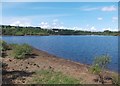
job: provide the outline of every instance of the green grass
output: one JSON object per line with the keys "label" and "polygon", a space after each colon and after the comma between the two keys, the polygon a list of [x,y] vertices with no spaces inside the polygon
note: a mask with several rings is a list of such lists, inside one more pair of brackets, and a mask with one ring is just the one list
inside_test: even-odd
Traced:
{"label": "green grass", "polygon": [[112,80],[113,78],[112,82],[113,80],[113,84],[117,84],[115,85],[120,86],[120,75],[118,74],[112,74]]}
{"label": "green grass", "polygon": [[32,83],[39,84],[80,84],[80,80],[78,80],[69,76],[67,76],[63,74],[60,72],[54,72],[50,70],[39,70],[41,71],[36,71],[36,75],[34,78],[33,76]]}

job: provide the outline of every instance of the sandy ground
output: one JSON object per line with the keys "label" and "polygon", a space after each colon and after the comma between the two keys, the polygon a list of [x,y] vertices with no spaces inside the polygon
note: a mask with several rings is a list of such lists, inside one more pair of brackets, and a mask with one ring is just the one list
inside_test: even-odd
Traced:
{"label": "sandy ground", "polygon": [[[2,59],[3,63],[6,63],[7,64],[6,69],[8,71],[7,74],[3,71],[3,83],[7,83],[8,85],[8,83],[21,84],[26,84],[32,77],[33,75],[34,77],[34,71],[44,69],[50,69],[54,71],[60,71],[64,74],[68,75],[77,79],[78,79],[82,80],[82,83],[85,84],[99,84],[95,82],[94,79],[96,79],[96,75],[90,74],[88,70],[88,65],[81,64],[76,62],[73,62],[69,60],[62,59],[53,55],[46,53],[46,52],[35,49],[33,49],[33,52],[31,56],[29,56],[29,58],[22,60],[11,58],[10,59],[8,55],[7,57]],[[6,52],[9,54],[10,51]]]}

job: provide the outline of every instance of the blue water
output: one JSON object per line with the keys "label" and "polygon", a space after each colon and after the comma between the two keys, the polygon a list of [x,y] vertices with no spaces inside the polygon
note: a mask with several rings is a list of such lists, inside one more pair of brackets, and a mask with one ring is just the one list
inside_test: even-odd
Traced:
{"label": "blue water", "polygon": [[36,48],[41,50],[46,51],[51,54],[58,56],[62,58],[69,59],[73,61],[74,61],[87,64],[92,64],[93,60],[96,56],[99,56],[105,54],[109,54],[111,57],[112,61],[109,66],[109,69],[113,71],[118,71],[118,37],[116,36],[3,36],[3,40],[7,41],[9,43],[19,43],[17,44],[27,43],[32,46]]}

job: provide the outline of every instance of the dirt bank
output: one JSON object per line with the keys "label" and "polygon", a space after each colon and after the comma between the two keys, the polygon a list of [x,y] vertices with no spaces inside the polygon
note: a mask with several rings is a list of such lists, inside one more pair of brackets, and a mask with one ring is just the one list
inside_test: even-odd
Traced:
{"label": "dirt bank", "polygon": [[7,64],[6,68],[7,72],[6,74],[3,70],[3,83],[7,83],[22,84],[26,84],[32,77],[33,75],[34,77],[34,72],[37,70],[46,69],[50,69],[54,71],[59,71],[66,75],[73,77],[82,81],[82,83],[87,84],[97,84],[94,80],[96,77],[96,75],[90,74],[88,70],[88,66],[86,65],[75,62],[68,60],[62,59],[53,55],[49,54],[46,52],[33,48],[33,52],[32,55],[31,55],[27,58],[22,60],[18,59],[15,59],[11,57],[9,57],[9,55],[11,51],[7,51],[7,55],[6,58],[3,58],[3,63]]}

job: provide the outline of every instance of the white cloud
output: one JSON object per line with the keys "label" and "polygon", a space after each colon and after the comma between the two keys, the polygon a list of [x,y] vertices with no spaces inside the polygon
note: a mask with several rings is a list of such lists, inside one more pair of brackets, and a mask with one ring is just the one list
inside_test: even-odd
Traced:
{"label": "white cloud", "polygon": [[88,8],[82,9],[85,11],[92,11],[100,9],[96,7],[97,8]]}
{"label": "white cloud", "polygon": [[51,26],[51,28],[57,28],[62,29],[67,28],[62,25],[65,24],[57,19],[53,19]]}
{"label": "white cloud", "polygon": [[40,27],[45,28],[50,28],[50,25],[46,22],[41,22],[40,25]]}
{"label": "white cloud", "polygon": [[112,5],[113,6],[109,6],[99,7],[94,7],[90,8],[92,7],[86,8],[82,8],[83,11],[95,11],[96,10],[108,12],[115,11],[117,10],[117,7]]}
{"label": "white cloud", "polygon": [[58,22],[59,20],[58,19],[54,19],[53,22]]}
{"label": "white cloud", "polygon": [[106,11],[111,12],[112,11],[116,11],[118,9],[114,6],[108,6],[104,7],[100,10],[102,11]]}
{"label": "white cloud", "polygon": [[23,17],[2,17],[2,23],[3,25],[7,25],[20,26],[34,26],[31,24],[31,20],[29,18]]}
{"label": "white cloud", "polygon": [[112,17],[112,22],[118,21],[118,17]]}
{"label": "white cloud", "polygon": [[110,28],[103,28],[102,31],[106,30],[113,31],[118,31],[118,29],[116,28],[112,28],[108,27]]}
{"label": "white cloud", "polygon": [[103,18],[99,17],[100,18],[96,18],[99,20],[103,20]]}
{"label": "white cloud", "polygon": [[90,31],[97,31],[97,30],[93,25],[90,29]]}
{"label": "white cloud", "polygon": [[32,26],[30,23],[26,22],[22,22],[18,20],[19,21],[15,21],[9,25],[13,26]]}
{"label": "white cloud", "polygon": [[118,20],[118,17],[112,17],[112,19],[117,20]]}
{"label": "white cloud", "polygon": [[55,21],[54,23],[53,21],[52,25],[56,25]]}
{"label": "white cloud", "polygon": [[62,26],[58,27],[61,29],[65,29],[67,27]]}
{"label": "white cloud", "polygon": [[58,25],[59,21],[58,19],[54,19],[52,22],[53,27],[56,27]]}

